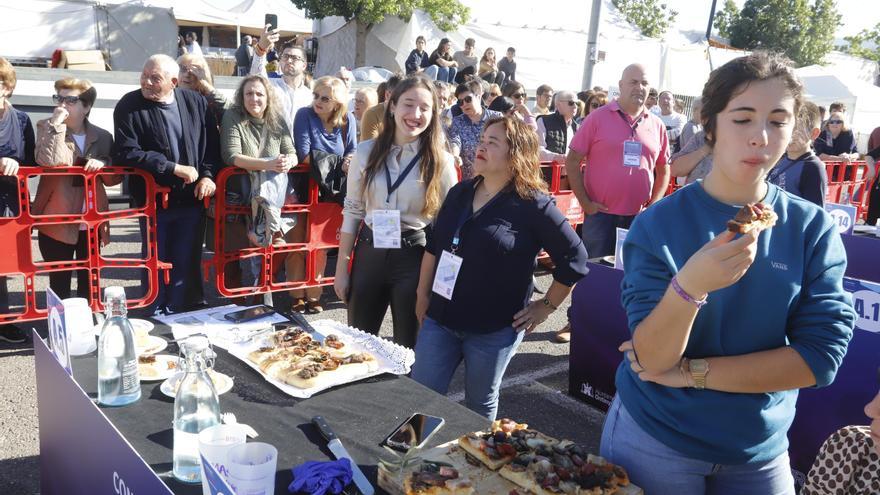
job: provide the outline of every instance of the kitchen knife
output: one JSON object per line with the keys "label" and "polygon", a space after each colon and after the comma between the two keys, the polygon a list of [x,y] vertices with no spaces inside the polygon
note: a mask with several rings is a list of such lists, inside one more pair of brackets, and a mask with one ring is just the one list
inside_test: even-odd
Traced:
{"label": "kitchen knife", "polygon": [[321,416],[314,416],[311,421],[318,429],[321,434],[328,442],[328,447],[337,459],[345,458],[349,459],[353,474],[353,481],[363,495],[374,495],[374,489],[358,466],[324,418]]}

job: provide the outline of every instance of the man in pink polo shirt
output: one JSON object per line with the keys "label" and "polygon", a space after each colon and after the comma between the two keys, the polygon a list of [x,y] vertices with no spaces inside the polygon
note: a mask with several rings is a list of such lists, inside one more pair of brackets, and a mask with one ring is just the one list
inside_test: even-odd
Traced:
{"label": "man in pink polo shirt", "polygon": [[579,177],[581,160],[587,159],[582,182],[570,179],[571,187],[586,214],[582,235],[588,254],[592,258],[614,254],[616,228],[629,228],[633,219],[642,209],[663,197],[670,179],[670,172],[668,164],[668,138],[663,121],[644,107],[650,86],[643,66],[633,63],[625,69],[619,82],[620,94],[618,99],[590,113],[578,130],[571,144],[566,160],[566,169],[570,178]]}

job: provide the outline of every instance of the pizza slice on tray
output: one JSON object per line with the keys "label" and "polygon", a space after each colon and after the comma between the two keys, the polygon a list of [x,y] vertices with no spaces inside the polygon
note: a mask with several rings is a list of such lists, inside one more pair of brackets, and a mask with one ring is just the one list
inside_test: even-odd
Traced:
{"label": "pizza slice on tray", "polygon": [[404,481],[404,495],[470,495],[474,493],[473,485],[469,479],[461,476],[457,469],[445,463],[429,461],[424,461],[418,469],[409,474]]}
{"label": "pizza slice on tray", "polygon": [[588,454],[583,447],[568,441],[563,441],[552,446],[542,446],[531,451],[521,453],[510,463],[502,467],[499,472],[501,476],[533,494],[542,495],[574,494],[581,495],[609,495],[617,493],[619,488],[629,485],[628,475],[623,468],[607,462],[601,457]]}
{"label": "pizza slice on tray", "polygon": [[520,424],[508,419],[502,419],[494,422],[490,431],[469,433],[459,438],[459,446],[465,453],[495,472],[506,464],[512,461],[518,454],[529,451],[541,445],[549,446],[555,444],[556,440],[528,427],[526,424]]}

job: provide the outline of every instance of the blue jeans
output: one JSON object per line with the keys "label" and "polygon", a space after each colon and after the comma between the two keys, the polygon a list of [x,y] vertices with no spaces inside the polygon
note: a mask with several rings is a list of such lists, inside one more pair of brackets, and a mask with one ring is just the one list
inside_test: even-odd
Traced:
{"label": "blue jeans", "polygon": [[794,483],[787,451],[771,461],[734,465],[721,465],[686,457],[655,439],[638,425],[626,410],[616,395],[606,417],[601,440],[600,454],[608,460],[625,468],[634,484],[642,488],[645,493],[653,495],[728,495],[738,494],[795,495]]}
{"label": "blue jeans", "polygon": [[424,69],[424,74],[432,79],[455,84],[455,77],[457,74],[458,69],[455,67],[441,67],[436,65],[432,65]]}
{"label": "blue jeans", "polygon": [[443,326],[434,320],[426,317],[418,334],[415,350],[415,362],[411,375],[413,379],[439,393],[445,395],[454,372],[463,360],[465,364],[465,401],[467,407],[492,421],[496,418],[501,380],[508,365],[524,335],[524,331],[517,331],[510,327],[486,334],[454,331]]}
{"label": "blue jeans", "polygon": [[616,240],[616,228],[630,229],[629,228],[635,216],[623,216],[600,212],[586,216],[582,225],[582,238],[589,258],[595,258],[613,255],[614,253]]}

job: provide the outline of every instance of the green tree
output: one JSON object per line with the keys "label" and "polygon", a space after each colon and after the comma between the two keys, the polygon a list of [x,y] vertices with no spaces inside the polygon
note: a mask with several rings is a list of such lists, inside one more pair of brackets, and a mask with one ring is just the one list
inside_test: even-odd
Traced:
{"label": "green tree", "polygon": [[468,21],[470,10],[457,0],[291,0],[296,7],[305,10],[308,17],[316,19],[333,16],[342,16],[347,22],[355,21],[357,29],[355,66],[364,66],[366,38],[373,26],[383,21],[386,16],[396,16],[408,22],[416,8],[426,12],[440,29],[446,31],[454,30],[459,25]]}
{"label": "green tree", "polygon": [[613,0],[613,5],[623,14],[627,21],[638,27],[644,36],[655,38],[659,38],[663,36],[676,19],[678,12],[667,7],[667,5],[659,0]]}
{"label": "green tree", "polygon": [[714,21],[714,27],[718,30],[718,34],[722,37],[728,39],[731,37],[730,28],[736,21],[739,16],[740,11],[736,4],[733,0],[726,0],[721,11],[716,14]]}
{"label": "green tree", "polygon": [[[852,55],[868,59],[880,63],[880,25],[871,30],[866,29],[853,36],[848,36],[844,38],[847,44],[841,47],[844,51]],[[864,46],[867,42],[875,45],[871,48]]]}
{"label": "green tree", "polygon": [[739,14],[728,27],[731,45],[743,49],[765,49],[784,53],[796,63],[801,66],[821,63],[827,53],[833,49],[833,38],[841,19],[834,0],[814,0],[812,4],[805,0],[747,0]]}

